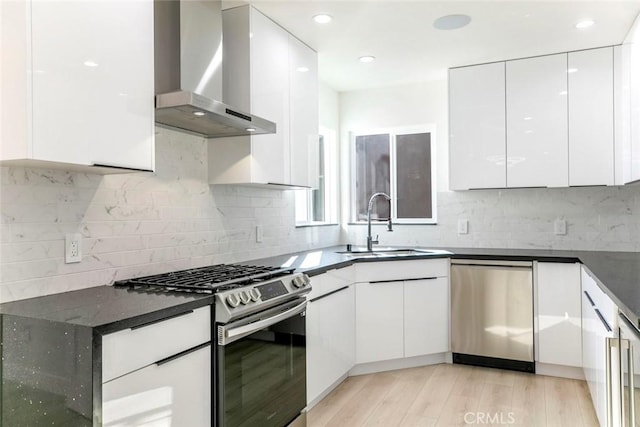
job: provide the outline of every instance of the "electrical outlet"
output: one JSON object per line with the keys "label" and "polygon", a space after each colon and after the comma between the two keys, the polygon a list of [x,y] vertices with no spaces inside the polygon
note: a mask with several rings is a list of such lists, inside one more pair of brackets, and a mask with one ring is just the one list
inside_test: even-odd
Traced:
{"label": "electrical outlet", "polygon": [[566,220],[562,219],[556,219],[554,223],[554,234],[557,235],[566,235],[567,233],[567,227]]}
{"label": "electrical outlet", "polygon": [[256,225],[256,242],[259,243],[263,242],[263,226],[261,225]]}
{"label": "electrical outlet", "polygon": [[76,263],[81,262],[82,257],[81,242],[81,234],[77,233],[74,233],[65,235],[65,263]]}
{"label": "electrical outlet", "polygon": [[468,234],[468,220],[466,219],[459,219],[458,222],[458,234]]}

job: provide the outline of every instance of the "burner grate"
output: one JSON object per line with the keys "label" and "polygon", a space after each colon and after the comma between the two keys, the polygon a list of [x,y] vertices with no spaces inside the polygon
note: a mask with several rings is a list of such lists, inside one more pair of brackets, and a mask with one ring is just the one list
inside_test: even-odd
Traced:
{"label": "burner grate", "polygon": [[219,289],[260,281],[293,273],[295,269],[289,268],[247,265],[222,264],[148,276],[116,282],[114,285],[135,288],[141,287],[158,288],[166,288],[172,290],[212,293]]}

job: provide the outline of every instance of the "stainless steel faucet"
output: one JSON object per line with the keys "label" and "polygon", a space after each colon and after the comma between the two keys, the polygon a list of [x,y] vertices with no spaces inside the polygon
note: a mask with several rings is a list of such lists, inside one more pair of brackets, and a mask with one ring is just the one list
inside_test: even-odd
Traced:
{"label": "stainless steel faucet", "polygon": [[370,199],[368,204],[367,215],[367,222],[368,226],[367,233],[367,251],[373,251],[373,245],[379,243],[377,235],[375,241],[372,237],[371,218],[371,213],[373,206],[373,200],[380,196],[385,198],[389,202],[389,206],[388,231],[393,231],[391,213],[391,197],[385,193],[381,192],[373,194]]}

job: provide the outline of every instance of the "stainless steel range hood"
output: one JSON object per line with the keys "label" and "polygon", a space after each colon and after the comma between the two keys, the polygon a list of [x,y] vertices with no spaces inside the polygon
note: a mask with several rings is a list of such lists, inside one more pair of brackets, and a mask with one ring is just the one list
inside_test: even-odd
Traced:
{"label": "stainless steel range hood", "polygon": [[205,136],[209,138],[270,133],[275,133],[276,129],[275,123],[227,105],[222,102],[222,21],[220,1],[175,0],[155,0],[154,5],[155,61],[156,123],[162,125]]}

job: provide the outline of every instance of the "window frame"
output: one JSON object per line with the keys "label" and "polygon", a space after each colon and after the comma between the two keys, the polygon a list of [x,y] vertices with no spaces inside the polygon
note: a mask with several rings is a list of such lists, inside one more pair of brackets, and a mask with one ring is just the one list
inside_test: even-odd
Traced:
{"label": "window frame", "polygon": [[[324,189],[325,193],[324,202],[324,221],[313,221],[314,206],[313,197],[313,188],[299,190],[295,190],[294,199],[294,207],[295,213],[294,218],[296,227],[322,226],[329,225],[338,225],[338,201],[339,197],[338,184],[338,177],[339,169],[337,139],[337,131],[326,127],[320,126],[318,141],[318,146],[320,146],[319,141],[323,137],[324,155],[324,171],[320,171],[318,166],[318,175],[322,174],[324,182]],[[298,220],[298,204],[304,202],[306,205],[306,219]],[[302,197],[306,198],[303,202],[300,199]],[[300,195],[304,192],[305,196]]]}
{"label": "window frame", "polygon": [[[437,210],[436,159],[436,124],[426,124],[425,125],[405,126],[382,128],[365,128],[349,132],[350,175],[349,196],[349,224],[366,224],[366,221],[357,219],[356,180],[356,137],[361,136],[385,134],[389,134],[390,154],[390,167],[391,211],[392,223],[397,224],[409,224],[432,225],[437,224]],[[430,133],[430,142],[429,146],[431,163],[430,167],[431,179],[431,200],[432,218],[397,218],[397,186],[398,182],[397,175],[397,154],[396,135],[408,135],[417,133]]]}

